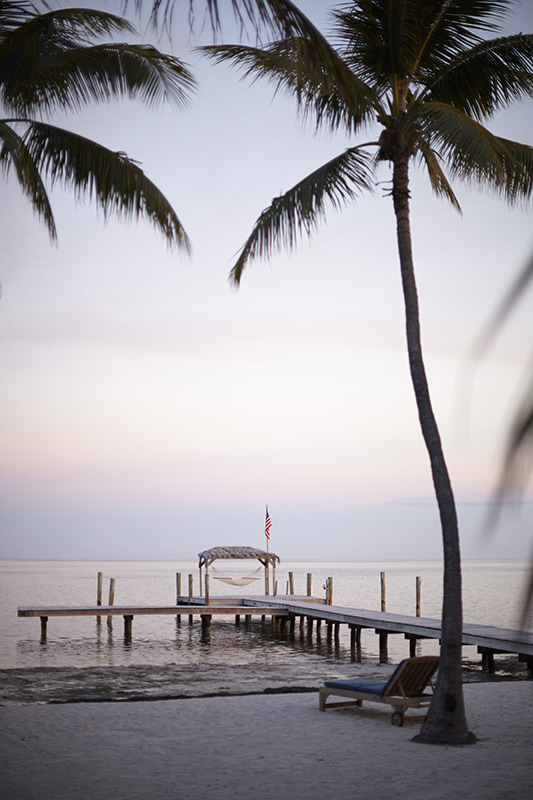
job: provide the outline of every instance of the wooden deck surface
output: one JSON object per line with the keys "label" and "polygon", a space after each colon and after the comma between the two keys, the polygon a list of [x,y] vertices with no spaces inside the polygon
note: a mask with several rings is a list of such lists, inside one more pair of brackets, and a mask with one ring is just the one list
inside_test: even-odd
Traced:
{"label": "wooden deck surface", "polygon": [[[210,616],[214,614],[221,615],[272,615],[273,611],[272,606],[246,607],[242,605],[234,605],[228,606],[215,604],[215,605],[132,606],[79,606],[75,607],[45,606],[17,607],[18,617],[51,617],[74,616],[112,616],[163,615],[194,614]],[[275,608],[275,616],[285,616],[289,614],[288,610]]]}

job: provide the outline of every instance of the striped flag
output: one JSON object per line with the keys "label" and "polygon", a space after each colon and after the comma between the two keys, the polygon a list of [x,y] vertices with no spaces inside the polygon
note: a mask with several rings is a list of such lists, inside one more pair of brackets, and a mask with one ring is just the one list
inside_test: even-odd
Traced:
{"label": "striped flag", "polygon": [[267,540],[271,540],[270,539],[271,519],[270,518],[268,510],[268,504],[266,507],[265,532],[265,536]]}

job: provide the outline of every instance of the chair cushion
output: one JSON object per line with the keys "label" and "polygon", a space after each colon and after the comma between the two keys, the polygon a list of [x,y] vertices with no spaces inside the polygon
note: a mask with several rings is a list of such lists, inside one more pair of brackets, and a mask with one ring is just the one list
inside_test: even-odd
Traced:
{"label": "chair cushion", "polygon": [[362,692],[372,694],[381,695],[386,687],[388,682],[368,679],[348,679],[344,680],[325,681],[325,686],[329,688],[336,688]]}

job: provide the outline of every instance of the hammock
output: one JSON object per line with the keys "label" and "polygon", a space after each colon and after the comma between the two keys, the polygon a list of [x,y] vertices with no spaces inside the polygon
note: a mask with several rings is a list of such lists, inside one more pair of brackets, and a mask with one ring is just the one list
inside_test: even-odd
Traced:
{"label": "hammock", "polygon": [[[244,586],[248,585],[253,582],[259,580],[259,577],[256,577],[257,573],[261,571],[262,567],[260,567],[250,574],[246,576],[239,578],[234,578],[230,576],[218,575],[213,575],[212,577],[217,580],[221,581],[227,584],[235,586]],[[216,568],[213,566],[210,567],[213,572],[217,572]]]}

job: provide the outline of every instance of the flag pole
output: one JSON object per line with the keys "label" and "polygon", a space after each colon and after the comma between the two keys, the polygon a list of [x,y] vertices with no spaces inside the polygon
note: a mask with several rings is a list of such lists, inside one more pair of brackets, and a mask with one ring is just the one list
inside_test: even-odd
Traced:
{"label": "flag pole", "polygon": [[269,515],[268,509],[268,505],[266,505],[265,529],[266,545],[266,550],[267,554],[269,551],[270,529],[271,525],[271,521]]}

